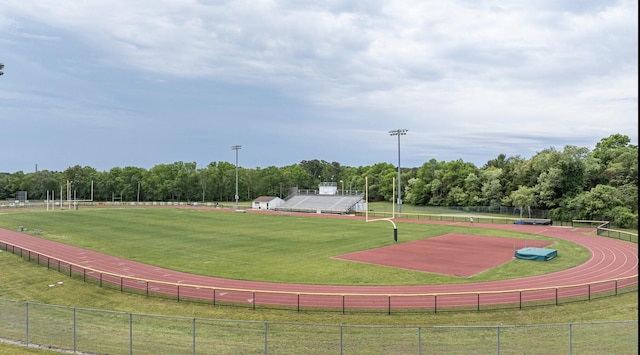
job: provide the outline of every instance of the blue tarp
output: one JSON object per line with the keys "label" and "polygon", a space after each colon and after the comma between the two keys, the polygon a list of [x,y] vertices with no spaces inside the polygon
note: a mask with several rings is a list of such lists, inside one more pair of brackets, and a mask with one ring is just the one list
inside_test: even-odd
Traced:
{"label": "blue tarp", "polygon": [[529,247],[520,249],[515,252],[515,257],[520,259],[541,261],[545,261],[553,259],[557,256],[557,250],[553,249],[540,248],[532,247]]}

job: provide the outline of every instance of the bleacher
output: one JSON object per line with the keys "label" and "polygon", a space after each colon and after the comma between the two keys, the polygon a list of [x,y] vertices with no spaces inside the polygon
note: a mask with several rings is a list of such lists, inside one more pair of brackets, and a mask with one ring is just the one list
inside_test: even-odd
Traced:
{"label": "bleacher", "polygon": [[275,208],[276,211],[291,212],[326,213],[341,214],[348,214],[360,209],[360,205],[363,204],[363,195],[357,195],[294,195],[285,200],[285,203]]}

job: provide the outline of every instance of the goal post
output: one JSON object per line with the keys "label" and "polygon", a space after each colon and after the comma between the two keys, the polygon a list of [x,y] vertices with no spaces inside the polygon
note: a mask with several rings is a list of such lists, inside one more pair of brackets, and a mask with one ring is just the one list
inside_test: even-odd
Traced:
{"label": "goal post", "polygon": [[393,180],[393,187],[392,210],[392,217],[388,218],[369,219],[368,194],[369,189],[368,186],[368,175],[365,178],[365,223],[379,221],[385,221],[390,222],[393,226],[393,238],[396,243],[398,239],[397,226],[393,220],[395,217],[395,207],[393,206],[395,198],[395,177]]}

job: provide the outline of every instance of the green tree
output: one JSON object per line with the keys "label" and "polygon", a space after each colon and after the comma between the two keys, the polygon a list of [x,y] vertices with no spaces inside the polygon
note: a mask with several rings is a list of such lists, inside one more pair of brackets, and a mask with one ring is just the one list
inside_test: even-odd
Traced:
{"label": "green tree", "polygon": [[216,201],[230,201],[234,200],[235,190],[235,165],[227,162],[213,162],[208,165],[208,169],[210,169],[210,175],[212,178],[213,195]]}
{"label": "green tree", "polygon": [[482,191],[482,183],[480,178],[477,173],[469,173],[465,179],[464,185],[464,189],[468,196],[468,200],[467,205],[472,206],[480,205],[482,199],[481,195]]}
{"label": "green tree", "polygon": [[511,192],[510,197],[511,202],[513,206],[519,208],[520,218],[522,218],[523,212],[526,209],[528,212],[528,217],[531,218],[531,207],[536,205],[536,198],[535,189],[530,187],[520,185],[516,191]]}
{"label": "green tree", "polygon": [[28,175],[31,175],[29,193],[29,199],[37,199],[42,200],[46,199],[47,195],[47,191],[54,191],[58,188],[58,184],[54,173],[48,170],[42,170]]}
{"label": "green tree", "polygon": [[395,185],[397,187],[397,181],[394,185],[393,179],[397,176],[397,170],[392,164],[386,163],[378,163],[368,168],[364,173],[364,177],[368,177],[369,192],[368,190],[369,201],[387,201],[391,202],[393,199]]}
{"label": "green tree", "polygon": [[[65,198],[70,199],[87,200],[91,199],[95,180],[98,174],[97,170],[88,166],[82,167],[76,164],[75,166],[67,168],[62,174],[63,181],[58,182],[64,187]],[[66,194],[66,189],[68,188],[69,197]]]}
{"label": "green tree", "polygon": [[481,170],[480,177],[482,184],[480,197],[485,206],[500,206],[503,195],[503,191],[500,179],[502,174],[502,169],[500,168],[491,167],[485,170]]}
{"label": "green tree", "polygon": [[596,220],[611,220],[613,215],[613,209],[616,207],[621,205],[620,196],[618,190],[614,187],[606,185],[598,185],[589,191],[580,194],[570,200],[567,207],[573,212],[573,216],[581,219]]}
{"label": "green tree", "polygon": [[293,187],[300,188],[307,187],[308,183],[312,178],[309,172],[303,168],[301,164],[296,164],[283,167],[282,172],[283,185],[288,189]]}
{"label": "green tree", "polygon": [[415,205],[425,205],[425,201],[422,199],[427,195],[426,188],[426,184],[421,179],[417,178],[411,178],[407,183],[405,189],[405,195],[404,200],[410,204]]}

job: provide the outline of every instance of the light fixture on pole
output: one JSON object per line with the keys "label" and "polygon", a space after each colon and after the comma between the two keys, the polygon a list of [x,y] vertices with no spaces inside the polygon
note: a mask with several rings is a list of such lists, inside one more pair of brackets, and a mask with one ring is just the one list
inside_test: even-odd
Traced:
{"label": "light fixture on pole", "polygon": [[236,151],[236,155],[235,172],[235,208],[238,209],[238,202],[239,198],[238,189],[238,150],[241,149],[241,145],[235,145],[231,146],[231,149]]}
{"label": "light fixture on pole", "polygon": [[398,168],[397,166],[398,172],[397,182],[398,196],[397,200],[398,210],[398,217],[400,217],[402,201],[401,196],[401,175],[400,152],[400,136],[405,135],[409,131],[406,129],[399,129],[395,130],[389,131],[390,136],[397,136],[398,138]]}

